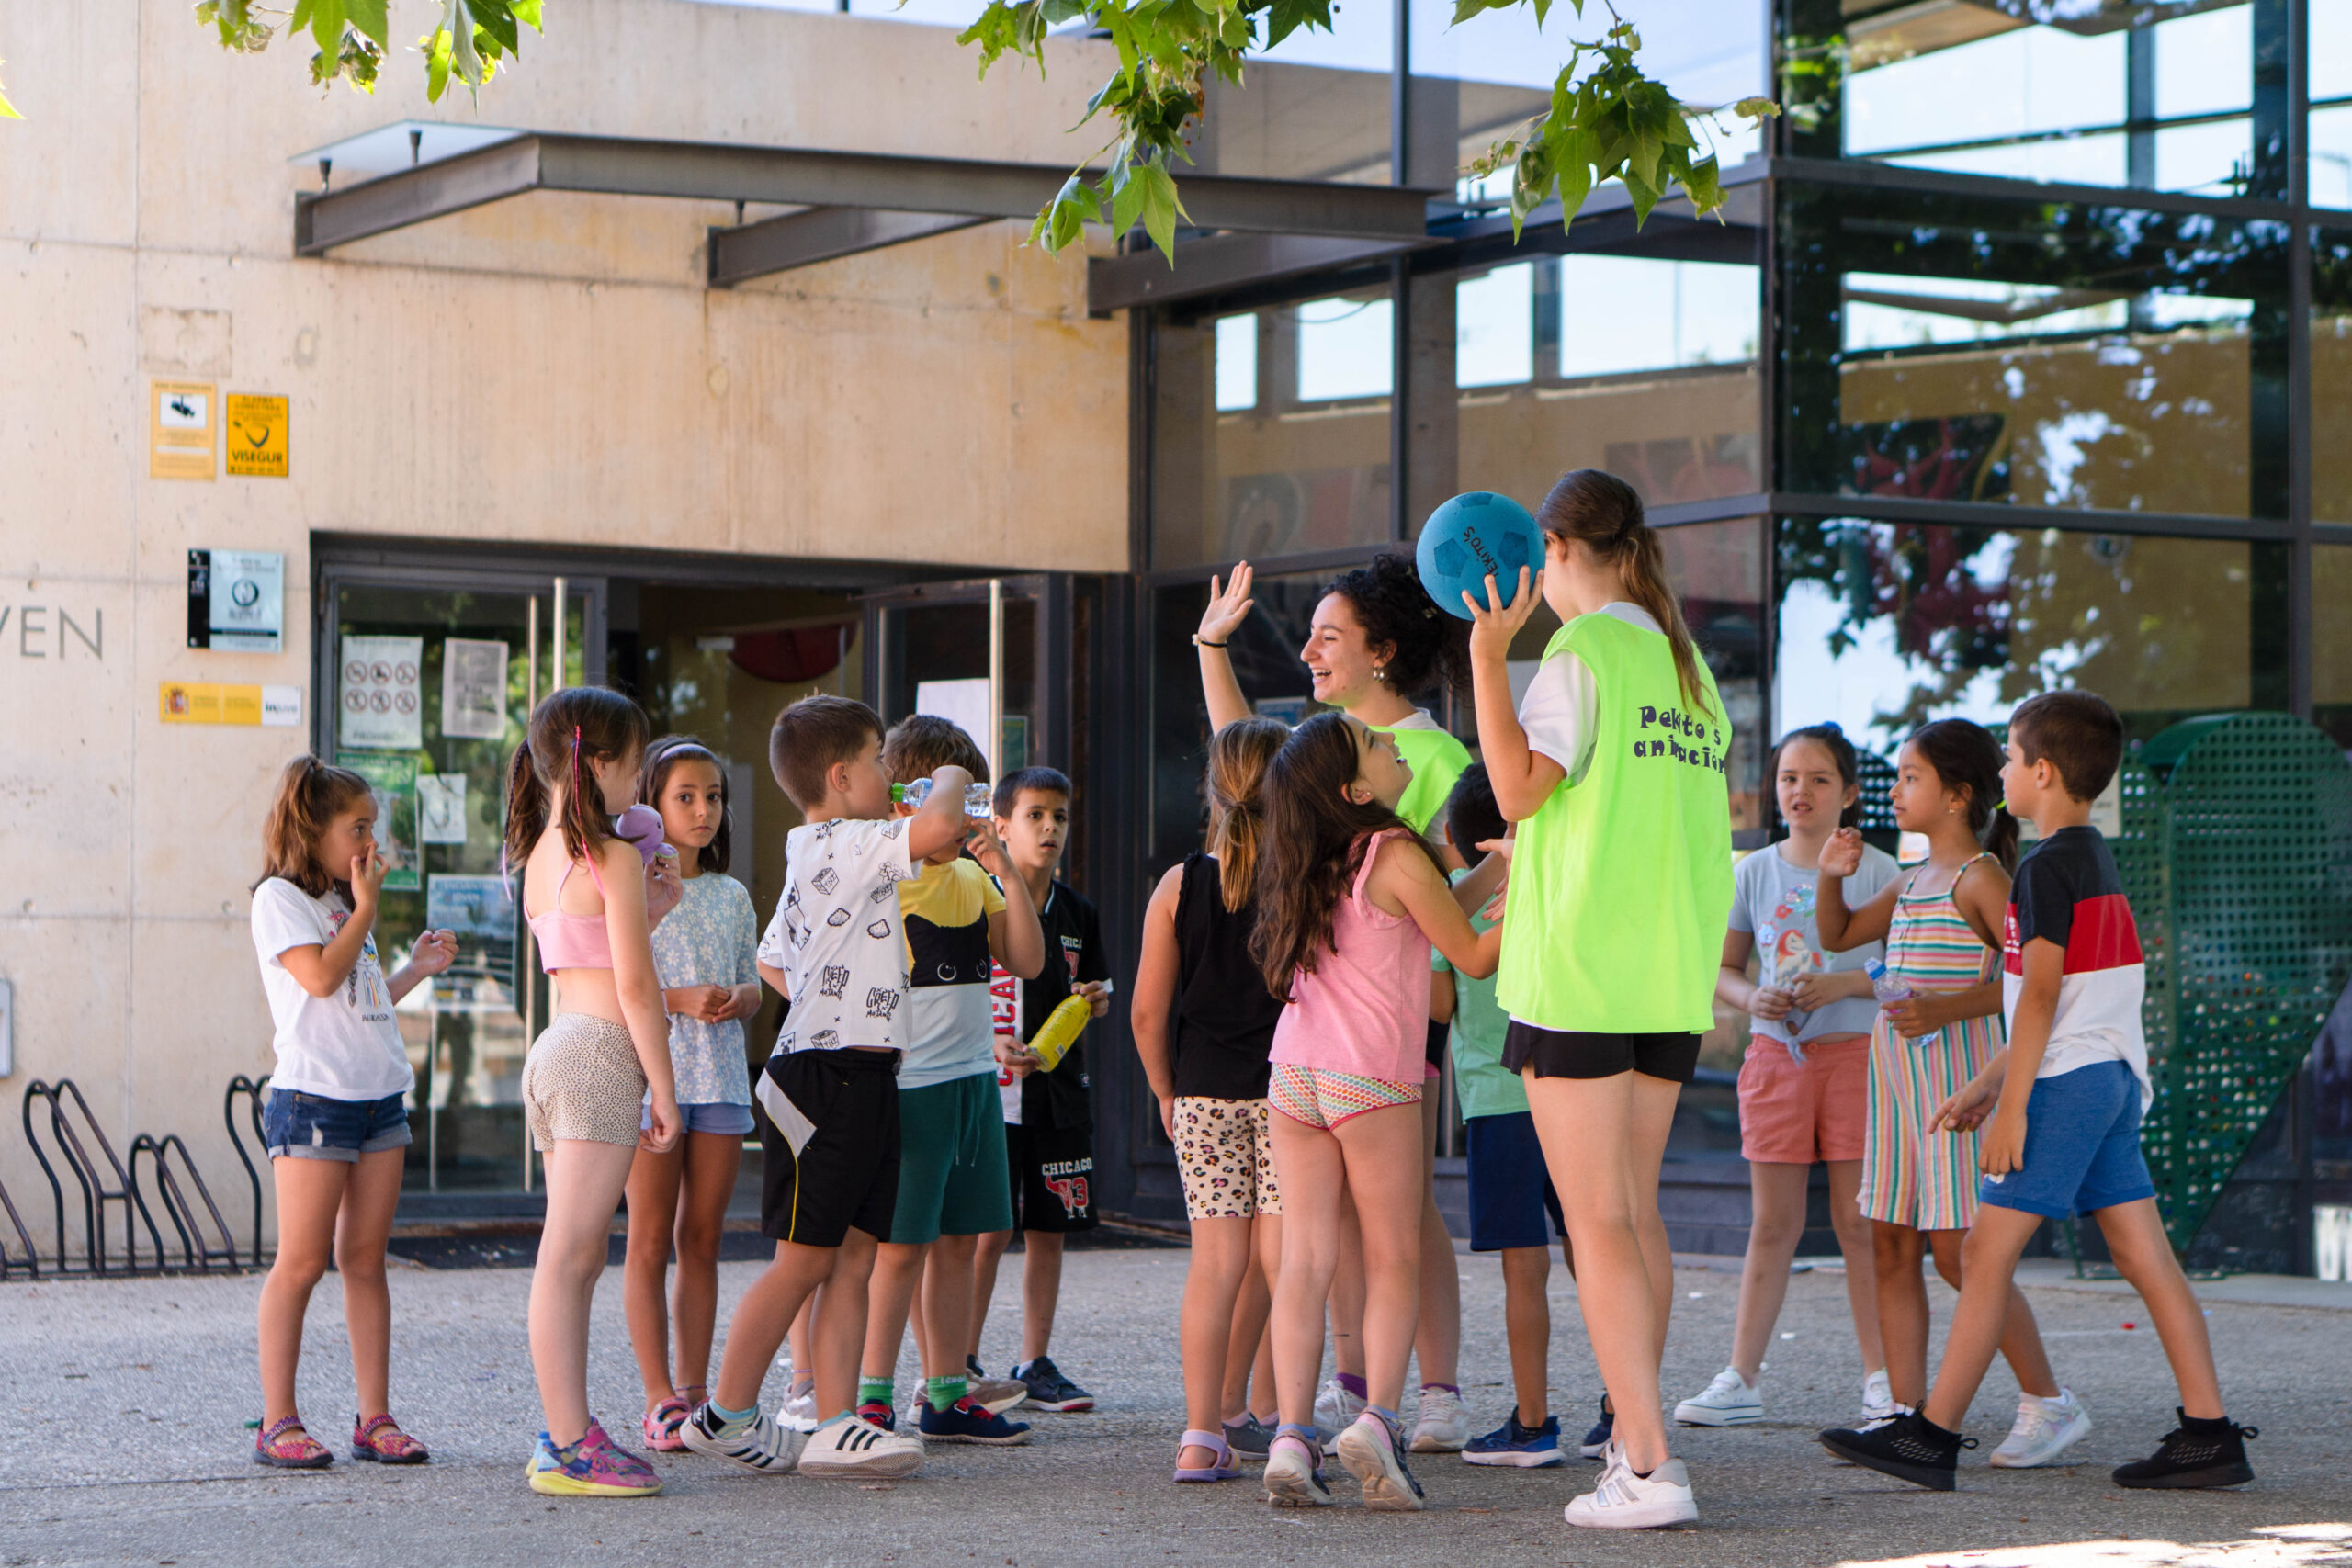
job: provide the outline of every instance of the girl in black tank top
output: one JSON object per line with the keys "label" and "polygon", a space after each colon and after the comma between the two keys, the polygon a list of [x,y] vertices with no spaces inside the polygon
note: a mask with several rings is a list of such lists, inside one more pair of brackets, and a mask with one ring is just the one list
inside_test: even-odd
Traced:
{"label": "girl in black tank top", "polygon": [[1267,1057],[1283,1004],[1272,997],[1248,949],[1257,913],[1254,898],[1238,910],[1227,910],[1220,892],[1218,862],[1209,854],[1195,852],[1184,861],[1175,921],[1180,957],[1170,1038],[1175,1095],[1224,1100],[1264,1099],[1270,1074]]}

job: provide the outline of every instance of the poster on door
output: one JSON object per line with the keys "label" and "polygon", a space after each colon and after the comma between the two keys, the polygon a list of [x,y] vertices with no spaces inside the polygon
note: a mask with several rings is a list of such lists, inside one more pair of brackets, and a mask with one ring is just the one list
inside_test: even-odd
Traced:
{"label": "poster on door", "polygon": [[449,637],[443,642],[441,729],[444,738],[502,740],[506,732],[509,645],[503,641]]}
{"label": "poster on door", "polygon": [[413,750],[423,744],[420,673],[424,639],[416,637],[347,636],[341,643],[339,744],[345,749]]}

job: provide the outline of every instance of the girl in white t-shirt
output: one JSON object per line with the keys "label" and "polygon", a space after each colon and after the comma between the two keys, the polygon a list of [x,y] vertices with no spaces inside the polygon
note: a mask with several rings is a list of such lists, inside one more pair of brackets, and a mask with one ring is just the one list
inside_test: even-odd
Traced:
{"label": "girl in white t-shirt", "polygon": [[414,1080],[394,1021],[393,1005],[418,982],[447,968],[456,953],[453,932],[429,930],[419,936],[408,962],[386,976],[379,964],[373,930],[387,867],[373,838],[378,806],[368,780],[304,754],[286,768],[265,829],[265,871],[253,891],[252,931],[275,1026],[276,1062],[263,1119],[278,1213],[278,1250],[259,1301],[259,1355],[265,1409],[254,1461],[279,1468],[325,1468],[334,1458],[296,1414],[297,1373],[307,1303],[331,1257],[340,1272],[358,1399],[351,1448],[355,1458],[395,1464],[424,1463],[427,1450],[398,1427],[388,1411],[389,1303],[384,1260],[409,1142],[405,1098]]}

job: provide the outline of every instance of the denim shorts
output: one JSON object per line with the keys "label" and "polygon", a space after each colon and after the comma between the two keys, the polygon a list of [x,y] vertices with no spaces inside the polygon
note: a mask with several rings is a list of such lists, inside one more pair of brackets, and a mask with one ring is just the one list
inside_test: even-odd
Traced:
{"label": "denim shorts", "polygon": [[[750,1135],[755,1128],[749,1105],[730,1102],[685,1102],[679,1105],[683,1133],[742,1137]],[[650,1102],[641,1112],[641,1130],[650,1132],[651,1127]]]}
{"label": "denim shorts", "polygon": [[1465,1119],[1471,1251],[1481,1252],[1546,1247],[1554,1236],[1565,1235],[1565,1222],[1531,1113],[1520,1111]]}
{"label": "denim shorts", "polygon": [[297,1091],[271,1089],[263,1111],[264,1143],[268,1156],[356,1162],[362,1154],[405,1146],[412,1142],[404,1092],[372,1100],[345,1100]]}
{"label": "denim shorts", "polygon": [[1978,1202],[2054,1218],[2086,1213],[2154,1196],[2154,1190],[2140,1145],[2142,1101],[2139,1079],[2120,1060],[2105,1060],[2035,1082],[2029,1099],[2022,1168],[2003,1177],[1984,1177],[1979,1183]]}

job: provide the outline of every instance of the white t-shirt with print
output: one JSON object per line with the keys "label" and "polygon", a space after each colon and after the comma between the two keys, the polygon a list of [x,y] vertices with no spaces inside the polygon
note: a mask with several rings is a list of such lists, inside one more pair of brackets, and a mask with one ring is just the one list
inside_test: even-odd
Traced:
{"label": "white t-shirt with print", "polygon": [[[1531,750],[1549,757],[1562,767],[1570,784],[1581,781],[1589,765],[1598,728],[1598,687],[1589,668],[1573,650],[1564,649],[1542,661],[1522,699],[1518,716]],[[1664,630],[1650,614],[1629,602],[1614,601],[1599,611],[1642,629],[1662,634]]]}
{"label": "white t-shirt with print", "polygon": [[269,878],[253,895],[251,923],[263,982],[275,1025],[276,1065],[269,1087],[347,1101],[377,1100],[412,1089],[415,1079],[401,1043],[372,931],[345,981],[327,997],[313,997],[282,964],[280,955],[293,948],[331,943],[352,911],[334,891],[314,898],[288,879]]}
{"label": "white t-shirt with print", "polygon": [[794,828],[787,835],[786,888],[758,947],[759,961],[785,973],[790,1007],[775,1052],[861,1046],[903,1049],[910,1043],[907,960],[897,893],[898,885],[911,875],[905,819],[843,818]]}

